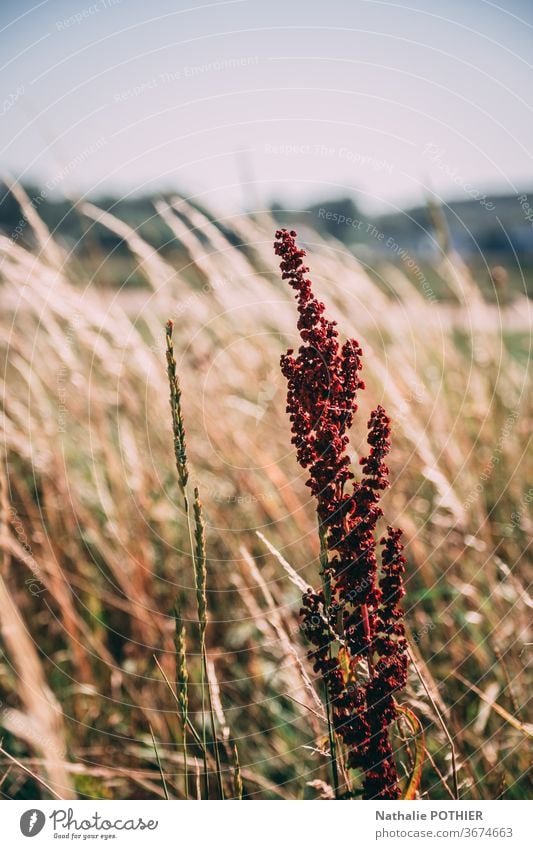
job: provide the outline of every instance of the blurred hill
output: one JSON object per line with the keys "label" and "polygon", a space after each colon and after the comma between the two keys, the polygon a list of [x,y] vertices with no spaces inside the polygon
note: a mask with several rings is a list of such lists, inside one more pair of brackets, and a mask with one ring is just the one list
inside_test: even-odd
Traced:
{"label": "blurred hill", "polygon": [[[440,206],[428,198],[428,204],[384,215],[371,216],[361,211],[353,197],[325,199],[300,210],[288,209],[281,203],[272,203],[270,210],[279,223],[295,227],[302,234],[307,236],[313,232],[331,236],[348,247],[372,270],[376,262],[391,262],[402,267],[415,261],[423,269],[430,269],[442,253],[452,249],[460,255],[477,277],[488,298],[498,299],[513,291],[533,295],[533,192],[514,195],[483,195],[481,199],[456,200]],[[80,215],[72,201],[55,197],[36,186],[27,185],[25,189],[36,211],[56,238],[83,264],[98,262],[95,283],[103,285],[141,285],[127,249],[118,235]],[[156,212],[155,203],[161,196],[146,195],[118,199],[110,196],[96,198],[95,203],[137,229],[140,235],[163,255],[179,262],[181,245]],[[0,232],[32,249],[32,234],[13,195],[4,185],[0,207]],[[230,229],[226,232],[222,221],[217,226],[231,239]],[[200,208],[204,215],[211,217],[207,210]]]}

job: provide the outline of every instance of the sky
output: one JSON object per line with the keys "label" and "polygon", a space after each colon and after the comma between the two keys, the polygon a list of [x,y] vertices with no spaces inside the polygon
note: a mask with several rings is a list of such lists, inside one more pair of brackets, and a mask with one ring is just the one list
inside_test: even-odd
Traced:
{"label": "sky", "polygon": [[366,210],[386,212],[423,202],[429,189],[444,199],[481,197],[490,192],[519,193],[533,186],[532,122],[533,2],[510,0],[503,6],[484,0],[411,0],[407,4],[391,0],[231,0],[211,3],[175,0],[2,0],[0,7],[0,58],[2,89],[0,104],[0,170],[20,179],[48,185],[51,192],[68,194],[134,193],[175,189],[224,209],[261,208],[275,199],[295,208],[322,198],[354,195]]}

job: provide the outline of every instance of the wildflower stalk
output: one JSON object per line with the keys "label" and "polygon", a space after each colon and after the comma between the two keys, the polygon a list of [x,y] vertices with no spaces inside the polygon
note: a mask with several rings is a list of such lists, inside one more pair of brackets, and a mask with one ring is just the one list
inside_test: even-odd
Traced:
{"label": "wildflower stalk", "polygon": [[243,785],[241,773],[237,746],[235,742],[232,740],[231,747],[233,763],[234,793],[235,800],[243,800]]}
{"label": "wildflower stalk", "polygon": [[197,606],[201,656],[201,685],[203,736],[204,749],[206,749],[206,739],[205,716],[206,709],[205,696],[207,689],[208,703],[215,757],[218,788],[220,798],[224,798],[220,759],[216,733],[215,720],[207,664],[206,639],[207,617],[207,592],[206,585],[207,575],[206,570],[205,525],[202,506],[199,496],[199,491],[195,487],[193,508],[195,521],[195,546],[194,557]]}
{"label": "wildflower stalk", "polygon": [[174,449],[178,479],[185,502],[185,508],[188,513],[188,503],[186,489],[189,473],[188,474],[184,422],[181,409],[181,390],[178,379],[173,344],[173,322],[169,319],[166,325],[166,347],[167,369],[170,392],[170,403],[173,429]]}
{"label": "wildflower stalk", "polygon": [[173,322],[169,319],[166,325],[166,348],[167,372],[169,381],[170,397],[169,401],[171,409],[173,432],[173,442],[178,481],[182,495],[187,524],[191,554],[194,561],[194,546],[187,485],[189,476],[187,459],[184,422],[181,407],[181,390],[178,378],[172,338],[173,330]]}
{"label": "wildflower stalk", "polygon": [[[154,655],[154,660],[159,670],[166,685],[179,708],[180,707],[175,690],[172,686],[163,668],[156,655]],[[202,752],[204,751],[202,741],[195,727],[192,723],[189,715],[187,718],[187,726],[195,743]]]}
{"label": "wildflower stalk", "polygon": [[175,646],[176,668],[176,696],[180,711],[182,722],[183,749],[184,759],[184,782],[185,798],[188,799],[188,764],[187,741],[188,707],[188,674],[186,656],[186,635],[185,626],[182,619],[179,605],[177,601],[174,608],[175,628]]}
{"label": "wildflower stalk", "polygon": [[[191,554],[194,568],[201,652],[202,744],[202,749],[204,772],[204,787],[205,797],[209,798],[209,793],[205,709],[205,692],[207,687],[209,709],[215,753],[219,797],[223,799],[223,788],[213,709],[207,673],[207,661],[205,635],[207,623],[206,566],[203,512],[197,489],[195,487],[193,508],[195,523],[194,537],[192,527],[191,514],[187,489],[189,474],[187,460],[184,419],[181,408],[181,390],[178,377],[173,345],[173,322],[169,319],[166,325],[166,355],[170,394],[170,403],[172,418],[174,452],[179,485],[182,494],[187,524]],[[186,736],[187,721],[184,726],[184,740]]]}
{"label": "wildflower stalk", "polygon": [[154,750],[159,771],[161,776],[165,798],[167,800],[169,800],[168,790],[158,750],[155,738],[151,724],[149,724],[150,731]]}
{"label": "wildflower stalk", "polygon": [[[389,725],[398,719],[394,695],[405,686],[407,673],[406,643],[400,601],[403,594],[403,574],[405,566],[400,530],[391,528],[381,542],[383,549],[381,575],[376,554],[376,526],[383,513],[379,505],[381,493],[389,484],[385,459],[390,449],[390,420],[380,405],[368,419],[368,455],[360,460],[363,476],[356,482],[347,450],[358,390],[366,388],[360,377],[362,350],[354,338],[340,344],[336,323],[325,318],[325,305],[314,296],[303,258],[306,253],[295,245],[295,232],[282,229],[276,232],[275,252],[281,259],[282,278],[295,290],[298,307],[298,328],[302,342],[295,356],[291,348],[281,358],[281,369],[288,382],[287,405],[298,462],[310,472],[307,484],[316,500],[321,548],[321,589],[304,592],[302,612],[305,633],[314,647],[310,654],[316,672],[321,674],[327,693],[326,706],[331,715],[330,743],[332,760],[335,764],[335,733],[347,749],[346,767],[364,772],[363,789],[364,798],[393,799],[400,797],[397,771],[389,738]],[[365,661],[369,675],[362,677],[358,672],[360,661]]]}

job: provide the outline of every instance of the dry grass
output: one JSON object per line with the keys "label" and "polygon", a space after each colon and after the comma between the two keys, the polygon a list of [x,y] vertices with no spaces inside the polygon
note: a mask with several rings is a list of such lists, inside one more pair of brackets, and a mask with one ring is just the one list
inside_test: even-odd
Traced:
{"label": "dry grass", "polygon": [[[74,260],[25,209],[39,245],[34,253],[1,236],[2,356],[4,364],[0,617],[4,651],[0,663],[0,721],[4,729],[0,767],[1,793],[10,798],[60,797],[140,798],[165,796],[158,757],[170,797],[184,797],[184,754],[175,698],[174,600],[178,596],[187,633],[190,721],[200,729],[204,667],[197,639],[196,587],[183,503],[174,465],[165,358],[164,322],[171,316],[186,426],[190,484],[200,488],[206,521],[208,626],[206,666],[214,702],[223,772],[234,793],[256,798],[301,798],[327,794],[326,724],[312,682],[299,629],[299,579],[312,580],[319,555],[313,507],[291,449],[278,357],[295,339],[293,302],[278,277],[271,246],[275,224],[267,216],[226,220],[219,226],[182,200],[173,207],[158,202],[156,211],[180,240],[188,260],[175,269],[123,223],[87,204],[79,212],[122,236],[147,282],[144,291],[102,291],[82,276]],[[380,284],[339,244],[308,234],[316,287],[342,319],[343,330],[362,341],[367,382],[380,397],[364,392],[353,444],[363,443],[367,412],[381,400],[393,418],[392,489],[385,498],[388,520],[406,529],[408,563],[406,613],[414,662],[406,701],[423,721],[427,751],[421,790],[430,799],[453,795],[450,737],[454,743],[459,791],[464,799],[528,796],[527,631],[532,605],[528,595],[531,482],[529,442],[533,412],[527,364],[529,349],[529,302],[520,298],[502,308],[484,303],[474,282],[456,257],[445,259],[435,271],[451,299],[437,304],[406,271],[379,265]],[[190,734],[189,772],[200,780],[202,753]]]}

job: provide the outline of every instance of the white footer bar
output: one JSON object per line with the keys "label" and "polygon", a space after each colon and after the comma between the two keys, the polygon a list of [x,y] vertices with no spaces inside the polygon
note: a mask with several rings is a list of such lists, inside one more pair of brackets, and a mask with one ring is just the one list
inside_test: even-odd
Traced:
{"label": "white footer bar", "polygon": [[532,803],[511,801],[483,802],[399,802],[251,801],[247,802],[119,801],[25,802],[7,801],[2,804],[2,826],[1,845],[9,849],[16,847],[86,846],[137,847],[183,847],[187,849],[303,849],[325,848],[364,849],[368,847],[449,847],[455,849],[479,847],[522,849],[533,845]]}

